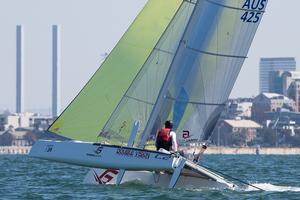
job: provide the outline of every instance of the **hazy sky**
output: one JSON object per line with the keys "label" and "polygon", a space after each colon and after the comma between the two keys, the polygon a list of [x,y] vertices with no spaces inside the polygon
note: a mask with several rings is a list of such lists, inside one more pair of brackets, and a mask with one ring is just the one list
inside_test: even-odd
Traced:
{"label": "hazy sky", "polygon": [[[38,0],[0,0],[0,89],[1,93],[0,100],[0,110],[7,108],[13,111],[15,110],[15,31],[17,24],[23,24],[25,29],[25,110],[49,109],[51,104],[51,26],[58,23],[61,27],[62,51],[62,103],[62,109],[70,102],[99,66],[104,53],[111,50],[144,5],[147,0]],[[289,56],[299,58],[300,16],[300,0],[270,0],[262,22],[259,28],[244,65],[230,97],[258,95],[258,73],[259,57],[266,57]]]}

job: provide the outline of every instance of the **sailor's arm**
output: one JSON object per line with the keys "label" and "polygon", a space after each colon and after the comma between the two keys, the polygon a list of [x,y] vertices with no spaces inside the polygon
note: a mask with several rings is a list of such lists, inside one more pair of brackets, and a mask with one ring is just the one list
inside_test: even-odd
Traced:
{"label": "sailor's arm", "polygon": [[178,146],[176,138],[176,134],[173,130],[170,134],[172,141],[172,149],[174,152],[178,151]]}

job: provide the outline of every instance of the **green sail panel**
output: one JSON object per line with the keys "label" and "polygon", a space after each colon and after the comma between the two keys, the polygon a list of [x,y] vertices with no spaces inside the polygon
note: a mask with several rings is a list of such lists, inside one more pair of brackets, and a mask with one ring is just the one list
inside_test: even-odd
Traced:
{"label": "green sail panel", "polygon": [[149,56],[181,5],[182,0],[149,0],[143,9],[104,62],[85,86],[71,103],[51,126],[48,131],[76,140],[89,141],[95,141],[97,136],[116,107],[133,80]]}
{"label": "green sail panel", "polygon": [[[140,136],[143,131],[148,120],[168,70],[171,64],[181,40],[187,25],[195,6],[196,3],[184,1],[162,36],[145,63],[120,102],[118,106],[108,121],[99,135],[100,141],[104,140],[114,144],[126,144],[129,138],[133,122],[139,119],[140,123],[139,132],[135,141],[135,147],[140,143]],[[159,120],[156,128],[161,125]]]}

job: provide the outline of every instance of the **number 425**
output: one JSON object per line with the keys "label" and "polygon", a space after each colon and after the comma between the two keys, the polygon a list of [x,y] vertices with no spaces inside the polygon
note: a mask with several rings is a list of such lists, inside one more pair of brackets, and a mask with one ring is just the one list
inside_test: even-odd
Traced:
{"label": "number 425", "polygon": [[257,23],[259,20],[261,16],[261,12],[247,12],[249,11],[246,12],[242,15],[240,19],[244,22]]}

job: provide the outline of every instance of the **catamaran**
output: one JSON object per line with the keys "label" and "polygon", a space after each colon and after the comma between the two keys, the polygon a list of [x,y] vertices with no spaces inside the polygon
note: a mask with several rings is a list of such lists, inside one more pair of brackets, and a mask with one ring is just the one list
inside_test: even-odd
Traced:
{"label": "catamaran", "polygon": [[85,182],[100,184],[119,184],[130,181],[140,181],[146,184],[151,184],[170,188],[177,187],[233,187],[232,183],[202,166],[176,153],[147,149],[153,142],[158,128],[162,126],[165,120],[171,119],[180,142],[195,141],[200,142],[209,140],[215,125],[231,92],[232,88],[247,54],[267,4],[267,0],[148,0],[141,12],[100,67],[76,97],[50,127],[48,131],[70,139],[66,141],[37,141],[30,152],[30,156],[55,161],[88,167],[92,168],[85,178]]}

